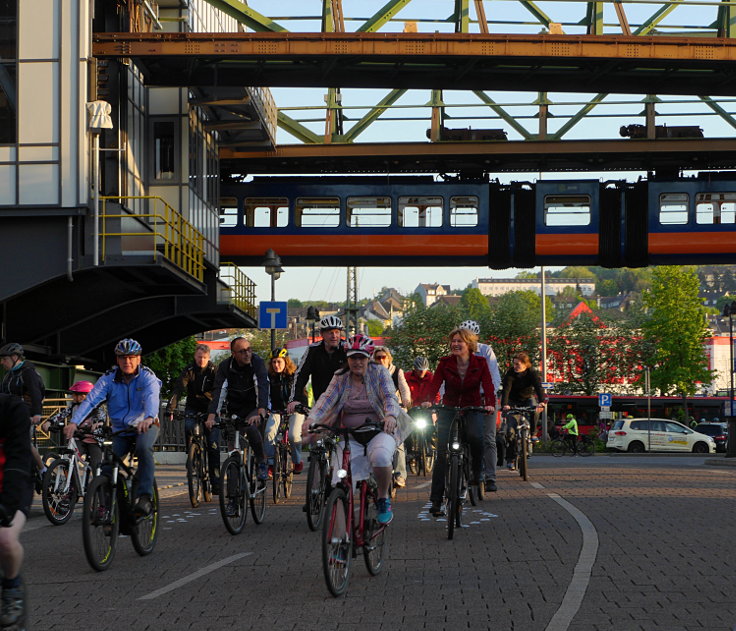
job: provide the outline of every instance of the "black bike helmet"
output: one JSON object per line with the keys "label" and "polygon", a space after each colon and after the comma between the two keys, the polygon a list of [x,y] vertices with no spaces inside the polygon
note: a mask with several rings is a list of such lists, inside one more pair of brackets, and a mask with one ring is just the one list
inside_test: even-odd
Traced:
{"label": "black bike helmet", "polygon": [[16,355],[20,357],[24,357],[24,351],[23,346],[17,343],[8,343],[1,347],[0,348],[0,357]]}
{"label": "black bike helmet", "polygon": [[273,348],[270,354],[270,359],[280,358],[284,358],[288,356],[288,350],[285,348]]}

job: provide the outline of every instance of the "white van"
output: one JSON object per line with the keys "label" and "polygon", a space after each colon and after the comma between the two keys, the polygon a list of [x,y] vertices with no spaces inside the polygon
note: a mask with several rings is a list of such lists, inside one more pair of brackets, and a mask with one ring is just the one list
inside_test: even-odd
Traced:
{"label": "white van", "polygon": [[609,432],[606,447],[612,449],[637,453],[648,451],[676,451],[700,453],[715,453],[716,448],[715,441],[711,437],[692,430],[678,422],[667,419],[652,418],[650,419],[624,419],[615,421]]}

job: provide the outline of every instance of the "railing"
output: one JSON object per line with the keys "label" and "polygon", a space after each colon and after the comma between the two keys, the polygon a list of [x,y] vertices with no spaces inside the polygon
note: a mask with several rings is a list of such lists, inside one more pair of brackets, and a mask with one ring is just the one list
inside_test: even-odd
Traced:
{"label": "railing", "polygon": [[[110,250],[118,250],[110,246],[110,238],[119,239],[119,255],[150,255],[155,262],[160,254],[201,283],[204,277],[204,236],[177,211],[161,198],[154,196],[128,196],[126,197],[102,197],[100,240],[101,261],[111,255]],[[145,213],[108,213],[108,202],[113,202],[124,206],[128,202],[139,200],[149,209]]]}
{"label": "railing", "polygon": [[278,110],[270,89],[261,87],[246,87],[247,91],[251,98],[258,112],[259,117],[263,122],[272,144],[276,142],[276,136],[278,120]]}
{"label": "railing", "polygon": [[255,294],[255,283],[241,271],[239,267],[233,263],[220,263],[219,279],[228,286],[229,292],[227,299],[240,309],[254,318],[257,318],[257,312]]}

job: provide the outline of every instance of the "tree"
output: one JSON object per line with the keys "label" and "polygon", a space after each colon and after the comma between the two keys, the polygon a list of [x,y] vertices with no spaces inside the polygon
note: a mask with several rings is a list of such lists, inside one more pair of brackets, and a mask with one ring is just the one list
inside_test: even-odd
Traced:
{"label": "tree", "polygon": [[528,352],[533,361],[539,354],[539,336],[538,332],[541,322],[541,298],[533,292],[526,290],[506,293],[498,298],[492,310],[489,327],[490,335],[490,341],[501,367],[510,365],[513,354],[520,351]]}
{"label": "tree", "polygon": [[698,278],[693,267],[677,266],[662,266],[653,269],[650,290],[644,292],[643,301],[649,312],[648,317],[643,323],[642,328],[645,340],[651,348],[648,364],[652,366],[651,379],[652,387],[664,394],[677,394],[682,396],[687,418],[686,397],[694,395],[697,390],[697,382],[710,383],[713,371],[707,368],[708,363],[704,343],[708,333],[702,301],[699,297],[699,287]]}
{"label": "tree", "polygon": [[478,288],[468,288],[462,293],[461,303],[461,307],[468,319],[480,321],[490,315],[490,307],[487,298],[482,294]]}
{"label": "tree", "polygon": [[456,307],[441,305],[436,307],[416,309],[408,313],[396,327],[386,332],[389,338],[388,344],[394,356],[394,361],[397,365],[406,369],[411,368],[413,360],[416,356],[422,355],[427,357],[431,365],[435,364],[441,357],[448,354],[448,334],[462,319],[462,311]]}
{"label": "tree", "polygon": [[143,364],[149,367],[162,382],[161,399],[168,398],[171,393],[174,380],[179,377],[184,368],[192,362],[194,351],[197,345],[196,337],[187,337],[143,357]]}
{"label": "tree", "polygon": [[378,337],[382,335],[384,331],[384,326],[382,322],[378,320],[371,319],[367,320],[367,325],[368,335],[373,338]]}
{"label": "tree", "polygon": [[559,271],[559,278],[591,279],[595,279],[596,275],[589,267],[581,266],[569,266]]}

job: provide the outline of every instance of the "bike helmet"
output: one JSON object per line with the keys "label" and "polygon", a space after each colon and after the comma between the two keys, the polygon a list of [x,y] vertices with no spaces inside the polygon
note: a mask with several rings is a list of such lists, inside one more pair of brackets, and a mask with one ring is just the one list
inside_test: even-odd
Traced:
{"label": "bike helmet", "polygon": [[568,413],[566,416],[566,419],[573,419],[575,418],[573,414],[572,413]]}
{"label": "bike helmet", "polygon": [[413,365],[414,370],[420,371],[425,370],[429,370],[429,363],[426,357],[420,356],[415,358]]}
{"label": "bike helmet", "polygon": [[23,358],[24,354],[24,350],[21,344],[15,343],[8,343],[1,347],[0,348],[0,357],[4,356],[8,356],[17,355]]}
{"label": "bike helmet", "polygon": [[472,320],[468,320],[461,322],[458,328],[467,330],[475,335],[480,335],[480,326],[476,321]]}
{"label": "bike helmet", "polygon": [[322,318],[319,323],[319,327],[321,330],[340,329],[344,328],[342,320],[338,317],[334,315],[329,315]]}
{"label": "bike helmet", "polygon": [[273,348],[270,354],[270,359],[279,358],[284,358],[288,356],[288,350],[285,348]]}
{"label": "bike helmet", "polygon": [[375,347],[373,339],[367,336],[361,334],[357,334],[347,340],[346,341],[344,346],[347,357],[359,354],[369,358],[373,353]]}
{"label": "bike helmet", "polygon": [[142,348],[139,342],[130,338],[126,338],[119,341],[115,347],[114,351],[116,356],[133,356],[142,354]]}
{"label": "bike helmet", "polygon": [[77,381],[69,388],[69,392],[74,393],[89,393],[93,389],[94,385],[89,381]]}

